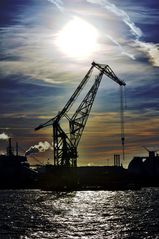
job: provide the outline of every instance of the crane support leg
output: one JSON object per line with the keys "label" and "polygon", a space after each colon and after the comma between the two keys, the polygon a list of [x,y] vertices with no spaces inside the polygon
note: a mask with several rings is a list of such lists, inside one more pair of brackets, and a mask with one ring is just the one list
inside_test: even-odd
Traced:
{"label": "crane support leg", "polygon": [[53,127],[53,137],[54,155],[54,165],[59,166],[64,166],[68,167],[70,166],[74,166],[75,162],[74,163],[74,158],[77,158],[77,151],[75,147],[72,144],[70,140],[66,134],[60,126],[58,122],[54,122]]}

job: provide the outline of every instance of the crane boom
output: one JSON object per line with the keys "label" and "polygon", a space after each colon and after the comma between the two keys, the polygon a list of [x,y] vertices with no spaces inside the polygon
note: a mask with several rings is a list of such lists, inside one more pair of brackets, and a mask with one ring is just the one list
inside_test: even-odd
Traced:
{"label": "crane boom", "polygon": [[[54,165],[61,166],[77,166],[77,147],[79,143],[81,137],[87,121],[97,92],[102,78],[104,74],[121,86],[121,88],[126,85],[125,82],[119,79],[108,65],[100,64],[93,62],[92,61],[92,65],[87,73],[73,94],[64,107],[56,116],[45,123],[41,124],[34,129],[37,130],[52,125],[53,127],[53,137],[54,159]],[[94,84],[92,86],[75,112],[70,120],[67,114],[75,101],[90,78],[93,68],[99,69],[99,74],[96,76]],[[65,116],[69,122],[70,128],[70,135],[68,136],[65,132],[60,125],[60,120]],[[121,121],[122,127],[121,125],[122,143],[124,149],[124,126],[123,109],[121,106]],[[121,98],[121,105],[123,102]]]}
{"label": "crane boom", "polygon": [[78,145],[84,129],[90,112],[96,95],[101,81],[103,74],[103,70],[96,78],[94,83],[89,91],[85,97],[72,117],[70,121],[70,135],[71,141],[76,148]]}

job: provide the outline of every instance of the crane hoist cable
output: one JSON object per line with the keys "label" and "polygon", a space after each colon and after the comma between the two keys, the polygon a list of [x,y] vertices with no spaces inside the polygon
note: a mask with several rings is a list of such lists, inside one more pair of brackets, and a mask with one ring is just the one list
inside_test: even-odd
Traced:
{"label": "crane hoist cable", "polygon": [[120,86],[120,112],[121,128],[121,136],[122,152],[122,159],[124,162],[125,158],[125,132],[124,123],[125,125],[124,118],[124,94],[125,86]]}

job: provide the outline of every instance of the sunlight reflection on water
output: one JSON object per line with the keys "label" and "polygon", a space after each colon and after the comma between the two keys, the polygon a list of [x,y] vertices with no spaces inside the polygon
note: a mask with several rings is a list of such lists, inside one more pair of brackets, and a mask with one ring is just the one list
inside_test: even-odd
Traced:
{"label": "sunlight reflection on water", "polygon": [[81,238],[85,239],[106,238],[159,238],[158,230],[159,226],[159,204],[158,200],[159,196],[159,189],[155,188],[150,188],[137,191],[117,191],[113,192],[109,191],[92,191],[66,192],[61,193],[53,192],[46,192],[38,190],[24,190],[16,191],[10,190],[0,191],[0,238],[42,238],[71,238],[75,239]]}

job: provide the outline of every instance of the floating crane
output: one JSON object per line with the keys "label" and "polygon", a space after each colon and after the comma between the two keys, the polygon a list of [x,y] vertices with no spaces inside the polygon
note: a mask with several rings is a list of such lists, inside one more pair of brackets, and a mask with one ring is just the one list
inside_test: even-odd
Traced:
{"label": "floating crane", "polygon": [[[53,118],[43,124],[41,124],[34,130],[38,130],[48,126],[53,126],[53,137],[54,159],[54,166],[77,167],[77,159],[78,155],[77,152],[77,148],[79,143],[87,121],[94,101],[97,92],[103,75],[107,76],[118,84],[121,88],[121,138],[123,150],[123,160],[124,158],[124,139],[125,141],[124,132],[123,97],[123,93],[122,87],[126,85],[125,82],[119,79],[108,65],[92,62],[92,64],[89,70],[75,91],[62,110]],[[92,86],[73,115],[71,118],[67,115],[70,109],[83,89],[90,78],[94,68],[99,69],[99,74],[95,78],[95,80]],[[69,123],[69,136],[60,125],[60,120],[65,117]]]}

